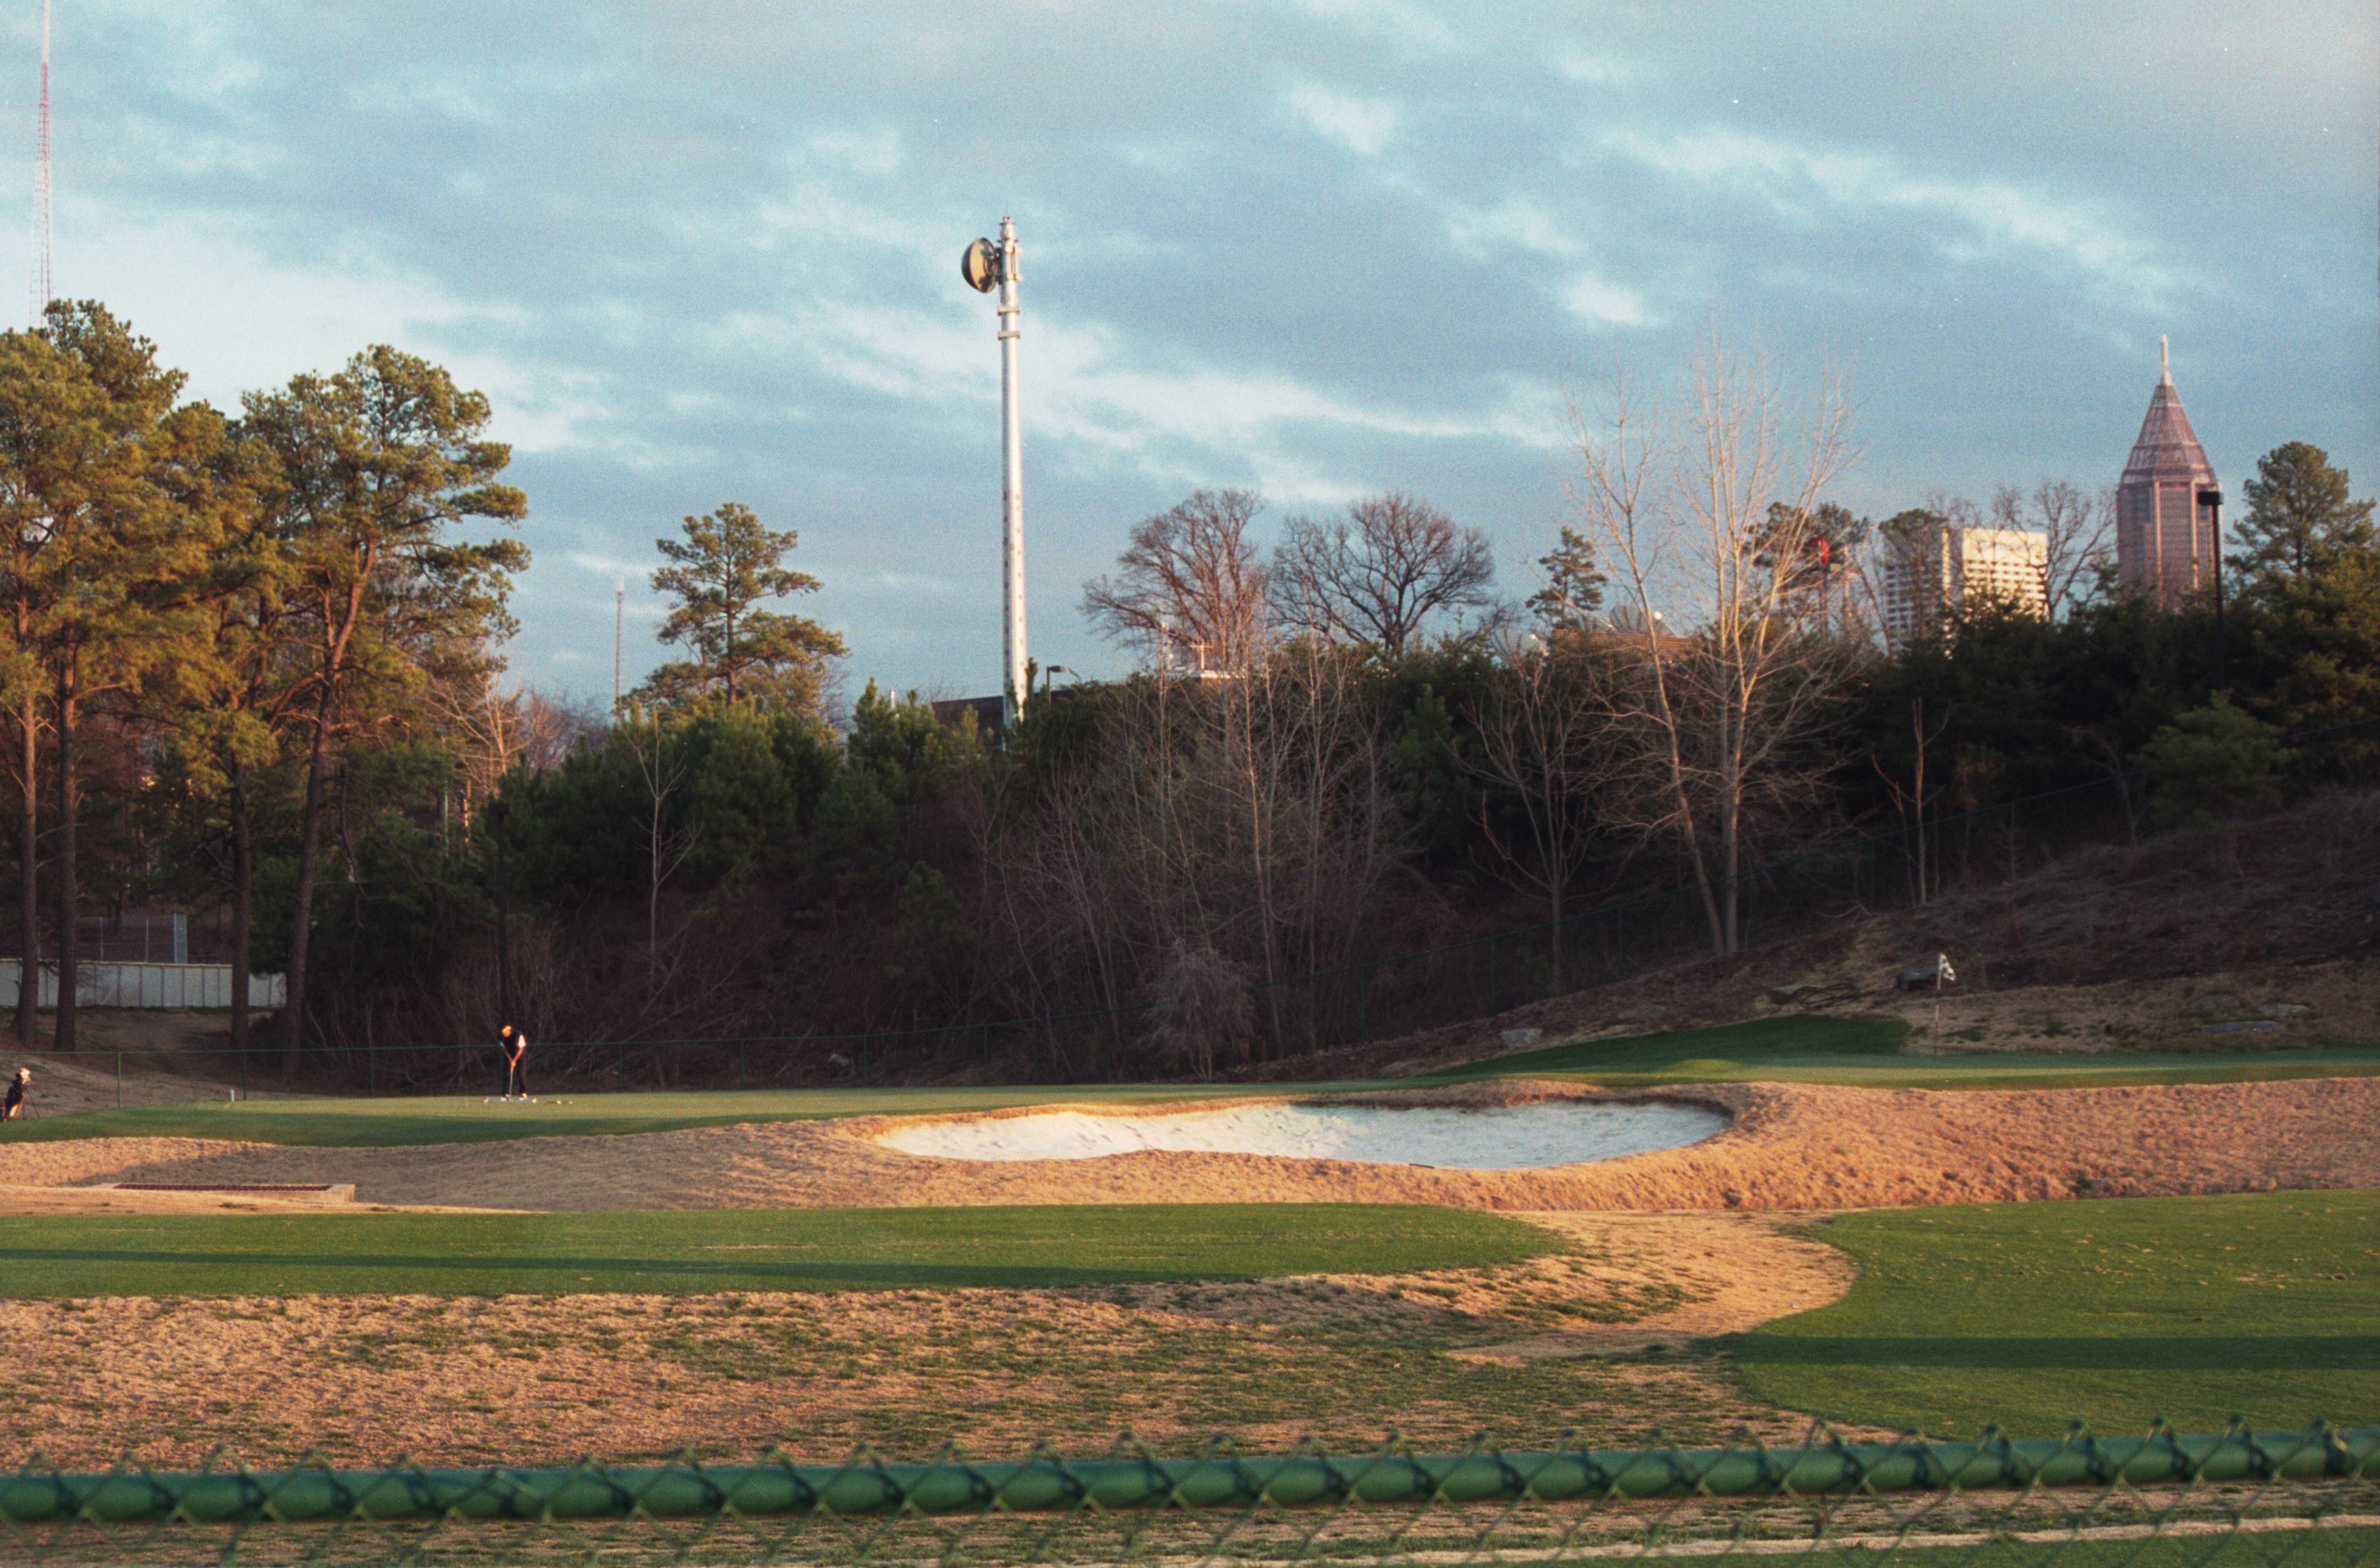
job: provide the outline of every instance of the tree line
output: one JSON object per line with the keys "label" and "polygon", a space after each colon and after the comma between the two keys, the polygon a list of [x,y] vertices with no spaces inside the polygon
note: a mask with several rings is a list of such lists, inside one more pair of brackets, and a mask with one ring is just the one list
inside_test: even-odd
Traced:
{"label": "tree line", "polygon": [[[526,512],[479,399],[431,366],[383,347],[243,402],[237,418],[176,402],[181,380],[97,305],[72,305],[0,343],[0,488],[13,512],[6,691],[18,733],[21,942],[39,959],[43,898],[69,1043],[73,916],[137,894],[230,910],[239,965],[289,975],[272,1038],[285,1051],[484,1039],[495,1027],[494,796],[504,801],[515,1009],[532,1038],[585,1042],[586,1063],[650,1081],[704,1069],[701,1056],[633,1042],[759,1035],[819,1037],[776,1070],[832,1076],[838,1035],[1102,1014],[1109,1062],[1204,1072],[1252,1051],[1269,983],[1579,913],[1663,885],[1696,886],[1702,951],[1745,944],[1749,872],[1781,855],[2097,782],[2026,817],[2036,842],[2235,817],[2285,788],[2374,782],[2380,735],[2350,728],[2281,749],[2274,739],[2380,711],[2380,608],[2371,509],[2317,448],[2292,443],[2263,459],[2234,536],[2225,687],[2216,687],[2211,602],[2167,608],[2124,594],[2105,562],[2106,505],[2056,482],[1995,495],[1993,517],[2053,524],[2050,613],[1970,598],[1905,637],[1881,635],[1876,585],[1914,529],[1975,512],[1942,496],[1871,525],[1828,499],[1851,453],[1842,401],[1830,392],[1797,407],[1755,372],[1713,353],[1666,407],[1616,395],[1578,413],[1572,507],[1524,599],[1499,594],[1487,534],[1404,492],[1285,521],[1266,551],[1257,494],[1203,491],[1128,529],[1113,569],[1084,586],[1090,624],[1139,656],[1134,675],[1031,697],[1014,730],[996,737],[873,687],[828,724],[840,639],[775,604],[818,585],[787,564],[797,541],[732,502],[655,541],[674,659],[612,713],[499,687],[505,592],[528,557],[509,530]],[[1013,1037],[1033,1071],[1084,1072],[1082,1034]],[[1571,984],[1558,940],[1529,960],[1538,990]],[[78,866],[87,833],[106,868],[96,896]]]}

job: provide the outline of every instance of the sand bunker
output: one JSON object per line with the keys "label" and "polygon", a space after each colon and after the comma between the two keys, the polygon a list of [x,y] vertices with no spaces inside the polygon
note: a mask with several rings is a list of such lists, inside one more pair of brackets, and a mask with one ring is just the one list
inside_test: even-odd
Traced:
{"label": "sand bunker", "polygon": [[[875,1140],[904,1128],[952,1120],[946,1115],[722,1126],[613,1137],[529,1137],[514,1142],[373,1149],[265,1147],[195,1139],[140,1138],[0,1144],[0,1213],[18,1212],[30,1187],[50,1213],[79,1201],[96,1212],[148,1198],[221,1205],[221,1196],[95,1190],[93,1183],[356,1184],[358,1204],[573,1210],[1160,1202],[1418,1202],[1508,1210],[1797,1209],[2380,1185],[2380,1077],[2227,1084],[2002,1091],[1876,1090],[1827,1085],[1704,1085],[1690,1099],[1734,1117],[1727,1131],[1691,1146],[1554,1169],[1477,1171],[1219,1152],[1142,1151],[1097,1160],[954,1161],[906,1154]],[[1680,1090],[1609,1094],[1564,1083],[1506,1082],[1361,1096],[1361,1103],[1474,1108],[1558,1100],[1620,1104],[1680,1101]]]}
{"label": "sand bunker", "polygon": [[1083,1160],[1146,1151],[1232,1153],[1463,1170],[1544,1169],[1681,1148],[1725,1130],[1729,1118],[1709,1108],[1668,1103],[1620,1104],[1548,1100],[1491,1108],[1387,1107],[1287,1103],[1246,1104],[1184,1113],[1097,1114],[1070,1111],[1031,1115],[929,1122],[900,1127],[875,1139],[888,1148],[928,1158],[980,1161]]}

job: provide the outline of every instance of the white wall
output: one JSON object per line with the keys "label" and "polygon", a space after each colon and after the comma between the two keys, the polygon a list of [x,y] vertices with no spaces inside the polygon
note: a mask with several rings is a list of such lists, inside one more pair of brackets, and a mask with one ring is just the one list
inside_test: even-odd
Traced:
{"label": "white wall", "polygon": [[[177,965],[149,963],[84,963],[78,965],[76,996],[78,1006],[92,1007],[229,1009],[232,1002],[232,970],[229,965]],[[285,978],[280,974],[250,974],[248,997],[251,1007],[277,1007],[285,1001]],[[19,960],[0,960],[0,1008],[13,1007],[18,1000],[21,964]],[[57,982],[55,968],[43,964],[39,976],[38,1005],[46,1008],[55,1007]]]}

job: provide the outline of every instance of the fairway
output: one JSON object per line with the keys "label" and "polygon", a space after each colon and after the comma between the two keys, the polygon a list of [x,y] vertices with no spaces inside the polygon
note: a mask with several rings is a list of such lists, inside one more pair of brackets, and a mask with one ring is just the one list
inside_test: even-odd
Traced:
{"label": "fairway", "polygon": [[1568,1250],[1550,1232],[1490,1214],[1430,1207],[1345,1205],[1181,1205],[533,1214],[275,1214],[0,1219],[0,1294],[18,1299],[76,1299],[103,1296],[640,1295],[1091,1286],[1488,1267]]}
{"label": "fairway", "polygon": [[2380,1191],[2354,1190],[1953,1208],[1844,1215],[1813,1232],[1857,1258],[1862,1276],[1840,1304],[1773,1323],[1735,1342],[1736,1359],[1751,1389],[1766,1400],[1844,1422],[1968,1437],[1988,1420],[2022,1432],[2047,1433],[2085,1416],[2103,1432],[2134,1434],[2160,1416],[2185,1431],[2217,1431],[2236,1414],[2263,1428],[2304,1428],[2318,1417],[2367,1426],[2380,1414]]}
{"label": "fairway", "polygon": [[1056,1102],[1152,1104],[1216,1098],[1213,1086],[1025,1086],[963,1089],[853,1088],[849,1089],[662,1091],[563,1096],[523,1106],[476,1095],[190,1102],[42,1118],[0,1125],[0,1145],[115,1137],[193,1137],[310,1148],[403,1148],[508,1141],[526,1138],[620,1136],[716,1126],[824,1120],[865,1114],[914,1114],[989,1111]]}

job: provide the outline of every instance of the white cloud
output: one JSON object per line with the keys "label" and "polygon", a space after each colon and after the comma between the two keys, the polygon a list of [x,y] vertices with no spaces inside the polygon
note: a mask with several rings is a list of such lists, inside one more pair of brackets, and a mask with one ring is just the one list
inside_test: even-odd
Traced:
{"label": "white cloud", "polygon": [[1935,248],[1953,261],[1973,261],[2010,249],[2029,250],[2074,266],[2144,310],[2160,309],[2185,279],[2159,258],[2158,247],[2126,231],[2119,217],[2091,206],[1996,179],[1962,180],[1909,173],[1895,160],[1878,153],[1808,149],[1778,140],[1720,129],[1657,140],[1627,132],[1609,132],[1603,144],[1665,173],[1707,184],[1747,184],[1779,211],[1815,225],[1843,208],[1926,214],[1949,221],[1954,231],[1935,236]]}
{"label": "white cloud", "polygon": [[1354,96],[1308,82],[1291,89],[1287,96],[1288,107],[1315,130],[1364,157],[1377,156],[1385,149],[1397,129],[1401,113],[1395,103],[1384,100]]}
{"label": "white cloud", "polygon": [[1450,238],[1460,249],[1477,257],[1502,249],[1514,249],[1536,254],[1566,259],[1580,255],[1583,248],[1541,204],[1517,197],[1510,198],[1492,210],[1456,210],[1446,219]]}
{"label": "white cloud", "polygon": [[1566,308],[1586,321],[1620,326],[1639,327],[1659,325],[1662,319],[1642,293],[1585,272],[1574,275],[1560,290],[1560,298]]}
{"label": "white cloud", "polygon": [[1566,43],[1556,47],[1548,61],[1555,72],[1568,80],[1609,87],[1625,86],[1640,79],[1645,75],[1645,67],[1638,62]]}

